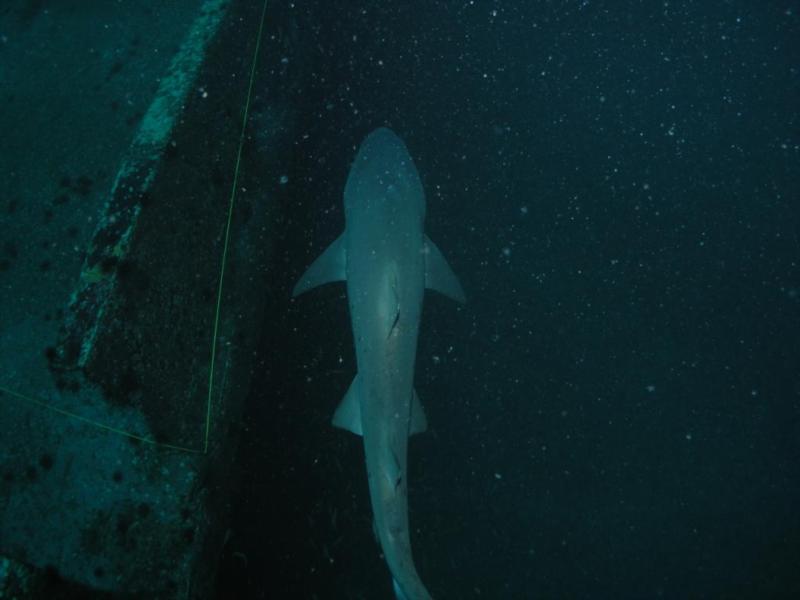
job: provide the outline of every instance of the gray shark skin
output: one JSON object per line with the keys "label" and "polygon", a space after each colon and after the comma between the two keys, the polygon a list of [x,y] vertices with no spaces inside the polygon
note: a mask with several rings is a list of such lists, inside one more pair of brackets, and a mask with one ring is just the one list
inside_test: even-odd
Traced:
{"label": "gray shark skin", "polygon": [[424,431],[428,424],[413,385],[418,333],[425,287],[434,289],[462,303],[466,300],[461,285],[438,249],[423,232],[426,203],[421,181],[412,159],[400,138],[387,128],[378,128],[365,138],[353,162],[344,191],[345,231],[309,268],[292,291],[295,296],[324,283],[345,280],[356,353],[358,372],[334,416],[333,424],[362,436],[376,535],[392,575],[396,596],[403,600],[431,599],[414,566],[410,544],[407,497],[407,448],[409,435]]}

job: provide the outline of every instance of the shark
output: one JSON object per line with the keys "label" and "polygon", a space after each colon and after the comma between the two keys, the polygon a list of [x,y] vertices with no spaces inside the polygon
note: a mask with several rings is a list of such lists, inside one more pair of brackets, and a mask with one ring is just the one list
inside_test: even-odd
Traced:
{"label": "shark", "polygon": [[345,230],[311,265],[293,288],[294,297],[322,284],[345,280],[358,371],[333,417],[333,425],[362,436],[375,534],[392,577],[394,591],[398,600],[428,600],[432,597],[423,583],[413,561],[409,530],[407,487],[407,452],[409,436],[427,430],[427,419],[413,384],[418,337],[425,289],[430,288],[463,304],[465,300],[464,290],[439,249],[424,233],[426,198],[420,176],[404,142],[392,130],[380,126],[362,141],[351,166],[343,194]]}

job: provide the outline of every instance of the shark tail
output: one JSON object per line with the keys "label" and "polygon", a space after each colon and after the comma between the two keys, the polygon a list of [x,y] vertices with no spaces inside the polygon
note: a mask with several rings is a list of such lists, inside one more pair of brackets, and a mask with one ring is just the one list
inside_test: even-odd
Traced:
{"label": "shark tail", "polygon": [[432,597],[419,578],[408,586],[412,589],[405,590],[393,575],[392,580],[393,588],[396,600],[432,600]]}
{"label": "shark tail", "polygon": [[392,576],[393,589],[395,594],[396,600],[409,600],[403,591],[396,579]]}
{"label": "shark tail", "polygon": [[[398,548],[394,548],[389,554],[384,547],[384,556],[387,560],[388,565],[391,573],[394,592],[396,600],[433,600],[425,585],[420,578],[415,568],[411,559],[410,551],[406,553],[402,558],[397,553],[403,551]],[[399,566],[402,564],[406,565],[403,567]]]}

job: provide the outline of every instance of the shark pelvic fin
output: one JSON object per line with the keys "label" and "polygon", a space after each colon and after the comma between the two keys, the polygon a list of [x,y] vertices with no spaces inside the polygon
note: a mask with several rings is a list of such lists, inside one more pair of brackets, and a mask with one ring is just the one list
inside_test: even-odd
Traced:
{"label": "shark pelvic fin", "polygon": [[460,303],[466,303],[466,298],[463,289],[456,276],[439,249],[427,235],[425,237],[425,284],[426,288],[432,289],[443,294]]}
{"label": "shark pelvic fin", "polygon": [[361,417],[360,390],[359,377],[356,375],[343,399],[335,412],[332,422],[334,426],[350,431],[356,435],[363,436]]}
{"label": "shark pelvic fin", "polygon": [[295,286],[292,295],[295,297],[317,286],[336,281],[344,281],[346,277],[346,247],[343,233],[310,265],[310,266]]}
{"label": "shark pelvic fin", "polygon": [[427,429],[427,418],[416,391],[415,388],[412,392],[412,397],[409,434],[424,433]]}
{"label": "shark pelvic fin", "polygon": [[[356,375],[343,399],[337,408],[332,419],[332,424],[336,427],[347,430],[359,436],[363,436],[361,416],[361,388],[359,376]],[[427,429],[427,418],[416,391],[413,389],[410,412],[409,434],[424,433]]]}

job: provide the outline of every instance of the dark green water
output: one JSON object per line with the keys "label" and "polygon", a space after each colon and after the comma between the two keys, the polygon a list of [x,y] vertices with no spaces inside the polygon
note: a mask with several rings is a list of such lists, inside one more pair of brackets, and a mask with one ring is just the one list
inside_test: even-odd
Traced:
{"label": "dark green water", "polygon": [[[235,517],[220,565],[218,598],[391,598],[391,580],[373,535],[361,440],[330,426],[330,418],[356,371],[344,286],[329,286],[292,302],[290,292],[298,277],[343,228],[341,196],[350,163],[362,138],[377,126],[389,126],[405,140],[428,193],[426,230],[446,256],[469,296],[464,308],[429,292],[420,329],[416,385],[431,428],[410,442],[409,502],[415,560],[422,578],[436,599],[621,598],[799,598],[800,588],[800,7],[795,2],[590,0],[354,2],[269,2],[247,152],[268,147],[271,107],[290,115],[296,138],[283,164],[282,227],[269,271],[268,304],[237,469],[244,487],[230,502]],[[99,102],[109,119],[108,138],[124,148],[154,82]],[[6,107],[55,115],[50,135],[69,136],[68,117],[42,99],[0,88]],[[12,15],[19,31],[42,26],[49,2],[19,0]],[[93,226],[77,212],[79,223],[40,247],[78,246]],[[155,62],[151,40],[136,34],[125,70]],[[46,174],[95,172],[55,153]],[[14,274],[18,247],[5,242],[0,271]],[[38,158],[15,153],[3,164],[34,166]],[[98,9],[98,23],[110,18],[102,9],[75,5],[66,14]],[[15,44],[14,31],[0,31],[0,45]],[[108,172],[96,176],[95,189],[110,185]],[[175,45],[161,35],[164,56]],[[27,177],[5,173],[17,185]]]}

